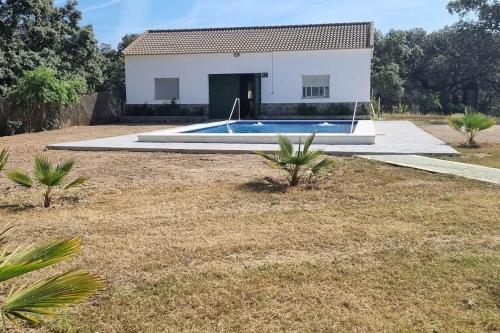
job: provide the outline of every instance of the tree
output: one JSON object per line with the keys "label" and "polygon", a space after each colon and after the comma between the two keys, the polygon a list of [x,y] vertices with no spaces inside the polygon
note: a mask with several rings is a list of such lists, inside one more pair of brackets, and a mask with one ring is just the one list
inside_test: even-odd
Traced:
{"label": "tree", "polygon": [[372,73],[372,86],[376,97],[380,97],[385,109],[391,109],[393,105],[400,105],[407,109],[407,104],[423,112],[437,112],[454,113],[463,104],[467,103],[485,112],[491,113],[500,111],[500,41],[500,35],[480,28],[475,24],[463,21],[452,26],[427,34],[421,28],[407,31],[398,31],[392,30],[386,35],[377,32]]}
{"label": "tree", "polygon": [[[428,35],[424,48],[423,66],[417,75],[419,83],[433,91],[439,92],[444,111],[452,111],[451,106],[463,103],[468,103],[484,112],[488,112],[498,108],[498,99],[500,95],[500,51],[500,35],[487,32],[476,28],[471,24],[463,22],[443,29]],[[472,94],[471,98],[467,99],[467,94]]]}
{"label": "tree", "polygon": [[372,75],[372,83],[374,92],[376,96],[381,98],[384,106],[389,107],[400,102],[405,92],[404,86],[406,81],[399,74],[399,65],[391,61],[391,64],[374,67]]}
{"label": "tree", "polygon": [[[258,155],[263,157],[269,161],[273,167],[277,167],[286,171],[289,175],[289,186],[297,186],[302,177],[308,172],[313,176],[317,175],[325,167],[329,166],[334,162],[330,159],[326,158],[317,163],[314,163],[316,159],[320,157],[323,153],[322,151],[309,151],[310,147],[316,134],[313,134],[307,138],[302,149],[300,141],[296,152],[290,140],[286,137],[282,136],[278,136],[278,142],[280,149],[278,152],[270,154],[259,151],[255,152]],[[307,168],[306,172],[301,172],[302,168]]]}
{"label": "tree", "polygon": [[[411,97],[407,94],[415,90],[416,86],[414,79],[415,74],[419,69],[423,55],[423,51],[422,46],[425,40],[426,32],[421,29],[413,29],[408,31],[392,30],[388,33],[384,35],[379,32],[375,33],[375,46],[373,64],[372,77],[373,89],[376,96],[381,98],[382,103],[385,107],[390,109],[393,105],[401,103],[405,97]],[[406,101],[404,102],[414,103],[414,101]]]}
{"label": "tree", "polygon": [[54,68],[63,76],[78,75],[84,78],[88,85],[89,90],[94,90],[102,81],[102,58],[91,26],[80,27],[81,13],[77,8],[77,1],[70,0],[62,7],[55,7],[52,0],[0,0],[0,95],[4,95],[7,91],[25,71],[32,70],[40,66]]}
{"label": "tree", "polygon": [[104,58],[103,72],[104,72],[105,79],[103,83],[100,87],[100,90],[115,91],[119,93],[122,98],[125,98],[125,62],[123,53],[124,49],[134,41],[139,35],[135,34],[128,34],[123,37],[121,42],[118,45],[117,50],[115,50],[108,44],[101,45],[101,52]]}
{"label": "tree", "polygon": [[[11,287],[11,292],[4,295],[0,305],[1,325],[5,332],[7,328],[5,319],[9,320],[19,328],[18,320],[34,323],[41,323],[41,316],[55,315],[53,310],[67,306],[85,299],[104,287],[104,280],[85,271],[77,270],[70,270],[64,273],[40,280],[32,285],[24,285],[15,289]],[[79,238],[72,238],[49,242],[36,246],[21,246],[12,251],[0,251],[0,282],[4,283],[12,279],[23,276],[28,273],[48,267],[67,260],[79,252],[81,242]],[[2,234],[2,248],[5,242],[3,237],[5,230]],[[3,286],[4,290],[8,289]]]}
{"label": "tree", "polygon": [[123,55],[123,51],[133,42],[141,35],[138,34],[125,34],[127,35],[123,36],[121,41],[118,45],[118,52]]}
{"label": "tree", "polygon": [[454,0],[449,2],[447,8],[451,14],[458,14],[463,20],[468,15],[474,14],[477,18],[477,24],[486,30],[500,32],[500,2],[497,0]]}
{"label": "tree", "polygon": [[33,131],[33,118],[36,112],[42,112],[44,107],[48,107],[52,109],[56,106],[66,106],[73,105],[79,102],[81,96],[87,89],[87,85],[83,78],[76,76],[64,79],[59,79],[56,72],[51,68],[40,67],[34,70],[26,72],[18,80],[8,93],[14,98],[18,104],[25,112],[24,118],[29,132]]}

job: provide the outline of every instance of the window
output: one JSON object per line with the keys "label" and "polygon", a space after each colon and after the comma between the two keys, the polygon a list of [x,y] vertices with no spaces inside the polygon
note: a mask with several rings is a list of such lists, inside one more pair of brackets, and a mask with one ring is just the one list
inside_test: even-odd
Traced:
{"label": "window", "polygon": [[302,76],[302,98],[315,98],[317,97],[322,98],[328,98],[330,91],[330,75],[320,75],[316,76]]}
{"label": "window", "polygon": [[155,78],[155,100],[166,100],[179,99],[179,78]]}

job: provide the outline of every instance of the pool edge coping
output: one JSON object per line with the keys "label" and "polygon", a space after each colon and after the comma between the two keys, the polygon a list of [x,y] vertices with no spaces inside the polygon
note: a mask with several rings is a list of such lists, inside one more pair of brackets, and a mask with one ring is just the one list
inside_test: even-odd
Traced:
{"label": "pool edge coping", "polygon": [[[286,136],[295,143],[302,139],[312,134],[310,133],[213,133],[186,133],[186,131],[190,131],[218,126],[223,126],[227,124],[233,124],[237,122],[254,122],[259,120],[234,120],[229,122],[223,121],[197,124],[137,134],[138,142],[172,143],[246,143],[250,144],[255,143],[276,143],[277,136],[281,134]],[[327,144],[374,144],[376,137],[375,127],[372,120],[356,120],[356,126],[353,133],[317,133],[315,142]],[[299,122],[320,122],[323,120],[310,120],[302,121]],[[272,122],[288,122],[291,120],[276,120]],[[351,122],[345,120],[342,122]]]}

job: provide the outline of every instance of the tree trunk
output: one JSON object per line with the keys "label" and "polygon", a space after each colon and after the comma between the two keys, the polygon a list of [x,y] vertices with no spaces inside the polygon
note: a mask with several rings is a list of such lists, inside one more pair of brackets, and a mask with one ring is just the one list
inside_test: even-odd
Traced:
{"label": "tree trunk", "polygon": [[295,167],[292,172],[291,175],[290,186],[297,186],[299,183],[299,176],[298,176],[300,168],[299,167]]}
{"label": "tree trunk", "polygon": [[476,134],[477,136],[478,131],[474,130],[470,130],[467,134],[467,145],[471,147],[478,146],[477,142],[475,140]]}
{"label": "tree trunk", "polygon": [[51,205],[51,189],[49,186],[44,194],[44,208],[49,208]]}

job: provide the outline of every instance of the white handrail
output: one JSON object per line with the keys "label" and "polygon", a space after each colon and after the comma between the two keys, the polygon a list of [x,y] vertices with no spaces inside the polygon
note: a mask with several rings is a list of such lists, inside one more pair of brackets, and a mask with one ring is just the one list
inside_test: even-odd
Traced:
{"label": "white handrail", "polygon": [[238,105],[238,120],[241,120],[241,105],[240,98],[236,98],[233,105],[232,110],[228,119],[226,123],[227,128],[229,133],[232,133],[232,131],[230,127],[229,128],[229,123],[231,120],[237,103]]}
{"label": "white handrail", "polygon": [[358,104],[358,100],[356,100],[354,110],[353,116],[352,120],[350,133],[352,134],[354,130],[354,125],[357,109]]}
{"label": "white handrail", "polygon": [[359,91],[361,87],[361,84],[364,72],[364,70],[365,72],[364,67],[361,72],[358,87],[356,99],[353,116],[351,124],[351,129],[350,134],[352,134],[354,130],[354,125],[357,109],[358,104],[359,100]]}

